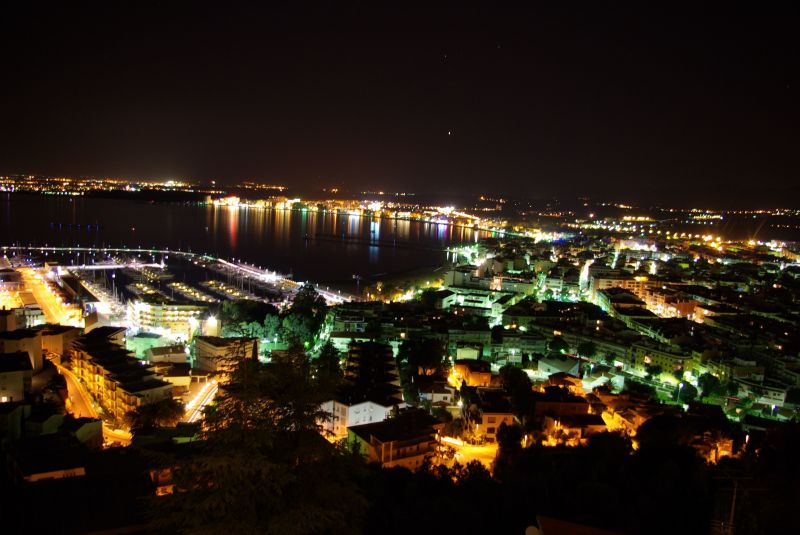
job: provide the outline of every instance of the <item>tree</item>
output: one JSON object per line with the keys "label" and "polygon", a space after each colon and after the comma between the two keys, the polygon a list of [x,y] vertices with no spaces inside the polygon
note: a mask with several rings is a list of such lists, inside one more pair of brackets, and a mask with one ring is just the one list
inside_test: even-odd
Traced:
{"label": "tree", "polygon": [[295,339],[301,342],[311,342],[316,334],[314,318],[305,313],[291,312],[282,319],[282,328],[284,335],[287,340]]}
{"label": "tree", "polygon": [[592,434],[589,438],[587,444],[588,448],[595,456],[604,458],[613,457],[618,458],[627,456],[633,451],[631,438],[616,432],[604,431],[604,432]]}
{"label": "tree", "polygon": [[426,288],[421,291],[418,295],[416,299],[423,303],[426,307],[430,308],[434,308],[435,306],[439,289],[435,288]]}
{"label": "tree", "polygon": [[657,380],[663,371],[662,366],[655,365],[645,364],[645,369],[647,376],[649,380],[653,381]]}
{"label": "tree", "polygon": [[[355,481],[362,468],[359,457],[346,450],[334,447],[321,438],[318,432],[319,422],[328,417],[319,406],[332,395],[311,375],[311,365],[300,344],[293,344],[285,354],[266,364],[240,357],[230,375],[230,381],[221,388],[215,410],[207,415],[201,441],[183,456],[163,460],[170,471],[177,491],[166,496],[154,497],[148,510],[151,531],[193,533],[284,533],[295,534],[359,532],[365,503]],[[330,500],[330,496],[338,496],[335,503]]]}
{"label": "tree", "polygon": [[280,336],[281,324],[281,317],[277,314],[269,314],[265,316],[263,321],[264,333],[265,338],[271,341],[276,340]]}
{"label": "tree", "polygon": [[160,427],[171,427],[176,425],[184,416],[184,405],[172,398],[168,398],[157,402],[141,405],[134,410],[125,414],[124,419],[125,424],[132,430],[137,430],[150,429]]}
{"label": "tree", "polygon": [[498,371],[504,388],[509,395],[514,412],[522,422],[530,411],[533,397],[532,392],[532,384],[529,377],[523,370],[512,365],[505,365]]}
{"label": "tree", "polygon": [[523,429],[517,424],[513,424],[509,425],[505,423],[501,423],[497,432],[497,440],[500,453],[518,453],[522,448],[521,444],[523,436]]}
{"label": "tree", "polygon": [[277,314],[277,310],[274,306],[261,301],[249,300],[224,300],[220,312],[220,319],[224,325],[225,323],[256,322],[262,322],[265,316]]}
{"label": "tree", "polygon": [[432,411],[432,415],[440,421],[440,422],[449,423],[453,421],[453,415],[446,408],[442,407],[435,407]]}
{"label": "tree", "polygon": [[523,432],[522,428],[517,424],[508,425],[505,423],[501,423],[497,431],[498,451],[494,463],[494,468],[495,474],[501,482],[508,477],[513,470],[513,466],[515,462],[520,456],[523,450],[522,446]]}
{"label": "tree", "polygon": [[597,347],[595,343],[591,341],[586,341],[580,343],[577,348],[578,355],[591,359],[597,354]]}
{"label": "tree", "polygon": [[656,390],[650,385],[633,380],[626,380],[623,391],[627,393],[633,394],[639,396],[652,398],[656,398]]}
{"label": "tree", "polygon": [[426,375],[430,375],[434,374],[442,369],[444,363],[445,353],[445,348],[442,342],[431,338],[423,340],[407,340],[402,343],[398,351],[398,367],[402,368],[406,367],[408,372],[408,377],[416,376],[420,374]]}
{"label": "tree", "polygon": [[340,380],[342,376],[342,372],[339,352],[329,340],[322,347],[319,354],[314,363],[314,367],[315,375],[321,380],[332,381],[336,381]]}
{"label": "tree", "polygon": [[568,353],[570,348],[568,344],[561,335],[555,335],[551,340],[548,345],[548,349],[552,352],[563,353]]}
{"label": "tree", "polygon": [[221,330],[221,335],[224,337],[239,337],[258,338],[260,339],[264,337],[264,325],[260,322],[253,321],[249,322],[243,321],[236,323],[225,323]]}
{"label": "tree", "polygon": [[442,368],[445,355],[445,349],[443,343],[437,339],[429,338],[418,343],[409,356],[409,365],[420,370],[425,375],[431,375],[436,373]]}
{"label": "tree", "polygon": [[296,293],[290,308],[290,312],[307,314],[315,318],[321,322],[327,312],[327,306],[323,297],[317,293],[313,286],[309,284],[304,284]]}
{"label": "tree", "polygon": [[724,395],[725,389],[720,380],[715,376],[707,372],[702,374],[698,378],[698,385],[701,391],[701,397],[705,397],[713,395]]}
{"label": "tree", "polygon": [[682,404],[687,404],[696,399],[698,395],[697,389],[690,383],[682,381],[675,387],[672,398]]}
{"label": "tree", "polygon": [[493,344],[501,344],[503,341],[504,327],[501,325],[497,325],[493,327],[492,326],[491,331],[491,340]]}
{"label": "tree", "polygon": [[660,414],[652,417],[639,426],[636,437],[641,447],[649,449],[653,449],[670,448],[680,446],[686,446],[691,442],[693,434],[686,421],[672,414]]}

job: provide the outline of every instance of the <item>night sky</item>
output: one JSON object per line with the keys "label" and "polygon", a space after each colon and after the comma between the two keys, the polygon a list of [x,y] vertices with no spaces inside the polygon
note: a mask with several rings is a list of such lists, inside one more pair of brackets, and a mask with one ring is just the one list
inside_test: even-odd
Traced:
{"label": "night sky", "polygon": [[614,3],[514,11],[318,9],[305,11],[233,9],[221,1],[216,9],[188,3],[159,8],[152,3],[95,4],[1,8],[0,172],[237,181],[246,178],[286,184],[300,190],[330,186],[375,190],[512,194],[533,197],[584,195],[637,202],[798,206],[800,179],[800,17],[772,5],[751,2],[749,11],[724,4],[701,9],[690,3],[670,11]]}

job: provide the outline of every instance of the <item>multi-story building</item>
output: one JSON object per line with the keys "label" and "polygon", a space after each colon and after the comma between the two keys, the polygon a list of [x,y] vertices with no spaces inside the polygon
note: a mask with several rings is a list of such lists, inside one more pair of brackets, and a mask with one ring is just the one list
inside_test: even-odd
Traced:
{"label": "multi-story building", "polygon": [[490,362],[486,361],[469,359],[462,359],[456,361],[453,367],[451,375],[451,384],[460,387],[462,382],[471,387],[474,386],[488,387],[491,382],[492,375]]}
{"label": "multi-story building", "polygon": [[591,435],[602,432],[607,430],[606,425],[601,415],[588,414],[570,414],[556,417],[547,414],[544,418],[544,429],[547,435],[551,437],[558,442],[560,441],[572,445],[585,445]]}
{"label": "multi-story building", "polygon": [[645,339],[642,339],[632,344],[632,367],[636,370],[642,372],[646,372],[648,367],[659,367],[663,371],[668,373],[681,371],[685,372],[691,370],[692,364],[692,356],[681,349]]}
{"label": "multi-story building", "polygon": [[14,309],[14,312],[17,318],[16,322],[19,328],[29,328],[46,322],[45,316],[43,311],[30,290],[19,291],[17,296],[22,306]]}
{"label": "multi-story building", "polygon": [[618,309],[634,307],[645,307],[645,302],[640,299],[631,291],[620,287],[611,287],[605,289],[597,290],[595,298],[595,303],[606,312],[614,316]]}
{"label": "multi-story building", "polygon": [[39,328],[41,335],[42,350],[44,354],[60,357],[64,355],[74,340],[78,338],[80,334],[80,329],[76,327],[61,325],[48,324]]}
{"label": "multi-story building", "polygon": [[476,347],[481,355],[489,356],[489,350],[492,342],[491,331],[487,326],[479,327],[478,326],[471,328],[452,328],[448,329],[448,354],[457,356],[459,347]]}
{"label": "multi-story building", "polygon": [[194,340],[195,348],[195,367],[201,370],[212,373],[229,373],[237,359],[257,359],[259,351],[259,340],[255,338],[240,337],[234,338],[226,338],[215,336],[196,336]]}
{"label": "multi-story building", "polygon": [[476,388],[476,404],[478,408],[478,413],[474,414],[466,408],[464,412],[468,426],[476,436],[488,442],[496,442],[498,430],[502,424],[513,425],[517,420],[512,412],[511,405],[503,389],[491,388]]}
{"label": "multi-story building", "polygon": [[329,418],[321,423],[323,433],[334,438],[342,438],[347,436],[349,427],[381,422],[389,418],[394,409],[406,406],[401,398],[386,397],[382,399],[377,396],[362,401],[358,401],[345,395],[338,395],[337,399],[331,400],[322,404],[322,410],[328,414]]}
{"label": "multi-story building", "polygon": [[638,296],[642,296],[649,283],[648,277],[640,276],[632,276],[617,272],[602,272],[595,275],[590,275],[590,282],[591,300],[595,302],[598,291],[611,288],[623,288],[630,291]]}
{"label": "multi-story building", "polygon": [[117,419],[121,419],[129,412],[143,405],[166,399],[172,396],[172,385],[161,378],[152,367],[146,365],[126,350],[111,342],[103,336],[90,334],[76,340],[70,352],[73,371],[85,384],[90,393],[101,406]]}
{"label": "multi-story building", "polygon": [[392,350],[389,345],[372,342],[361,343],[352,341],[349,346],[348,354],[345,365],[345,382],[338,390],[332,400],[323,403],[322,409],[330,416],[321,423],[324,432],[330,436],[341,437],[346,436],[348,427],[380,422],[390,417],[392,412],[405,407],[400,387],[396,364],[392,356]]}
{"label": "multi-story building", "polygon": [[[199,304],[193,304],[152,301],[148,299],[139,298],[128,301],[128,318],[134,328],[141,331],[151,332],[185,340],[189,340],[195,331],[199,328],[204,317],[208,312],[207,306]],[[215,335],[219,333],[209,331],[217,321],[210,319],[203,326],[204,334]]]}
{"label": "multi-story building", "polygon": [[349,427],[348,439],[357,445],[369,461],[379,463],[383,468],[404,467],[413,470],[419,469],[424,463],[426,457],[434,454],[438,433],[444,425],[422,409],[409,409],[392,418],[379,422]]}
{"label": "multi-story building", "polygon": [[697,304],[696,300],[692,299],[687,295],[673,289],[656,287],[649,287],[644,292],[643,298],[646,304],[647,309],[662,317],[668,318],[679,317],[684,317],[693,318]]}

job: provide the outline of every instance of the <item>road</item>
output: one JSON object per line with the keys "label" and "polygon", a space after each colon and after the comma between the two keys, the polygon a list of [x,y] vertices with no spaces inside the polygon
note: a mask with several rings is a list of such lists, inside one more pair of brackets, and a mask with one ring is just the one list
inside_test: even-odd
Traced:
{"label": "road", "polygon": [[79,417],[98,418],[98,413],[92,405],[90,399],[72,372],[60,366],[58,368],[60,374],[65,377],[70,402],[68,407],[74,416]]}
{"label": "road", "polygon": [[48,323],[82,327],[83,325],[80,308],[63,303],[61,298],[53,293],[48,285],[46,278],[37,269],[31,268],[19,268],[18,270],[22,275],[25,288],[31,292],[35,300],[42,310]]}
{"label": "road", "polygon": [[36,273],[33,269],[27,268],[22,268],[18,270],[21,274],[23,279],[24,287],[32,292],[34,298],[42,310],[48,323],[57,324],[61,322],[62,318],[61,314],[56,313],[55,309],[55,298],[42,286],[46,285],[43,281],[36,278]]}
{"label": "road", "polygon": [[465,443],[459,439],[455,439],[451,437],[442,437],[442,442],[456,449],[455,460],[463,466],[472,461],[478,461],[491,471],[497,452],[497,444],[471,445]]}
{"label": "road", "polygon": [[[99,415],[91,400],[91,396],[85,389],[76,376],[69,370],[61,366],[57,366],[60,374],[65,377],[70,401],[69,406],[70,411],[74,416],[79,417],[99,418]],[[125,446],[130,445],[132,436],[129,432],[119,429],[113,429],[103,421],[103,434],[105,442],[109,443],[113,442],[117,442]]]}
{"label": "road", "polygon": [[186,404],[186,410],[184,418],[184,422],[197,422],[203,415],[203,410],[214,398],[218,390],[218,385],[215,379],[206,384],[196,396]]}

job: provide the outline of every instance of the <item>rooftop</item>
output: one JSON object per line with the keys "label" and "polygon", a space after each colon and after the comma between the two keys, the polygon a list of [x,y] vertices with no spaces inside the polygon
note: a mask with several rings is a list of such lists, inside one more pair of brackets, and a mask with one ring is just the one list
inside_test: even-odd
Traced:
{"label": "rooftop", "polygon": [[0,339],[7,340],[20,340],[35,337],[39,335],[39,331],[35,329],[15,329],[17,330],[10,331],[0,332]]}
{"label": "rooftop", "polygon": [[440,423],[425,411],[420,409],[411,409],[401,412],[398,416],[379,422],[349,427],[352,432],[367,442],[374,438],[380,442],[384,443],[396,441],[406,441],[430,437],[436,433],[434,426]]}
{"label": "rooftop", "polygon": [[214,336],[196,336],[193,340],[204,342],[215,347],[222,348],[241,343],[244,341],[256,341],[256,338],[242,337],[233,337],[229,338]]}
{"label": "rooftop", "polygon": [[6,353],[0,354],[0,373],[7,373],[21,371],[32,371],[32,367],[30,359],[27,352],[20,352]]}

